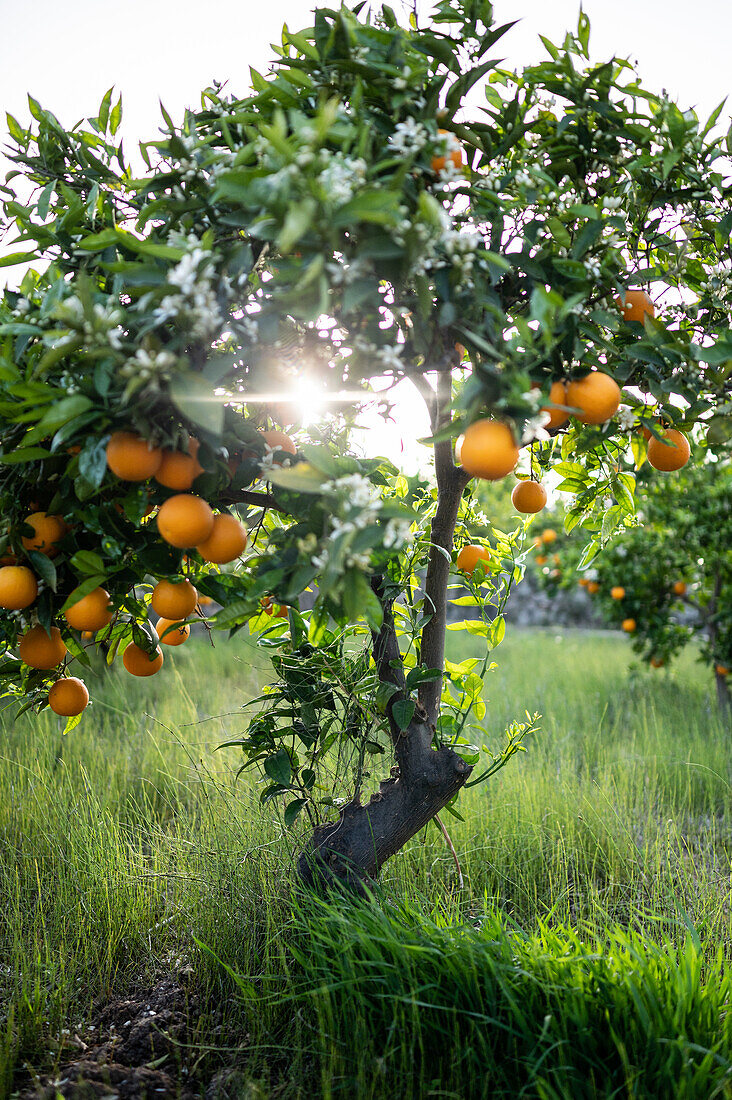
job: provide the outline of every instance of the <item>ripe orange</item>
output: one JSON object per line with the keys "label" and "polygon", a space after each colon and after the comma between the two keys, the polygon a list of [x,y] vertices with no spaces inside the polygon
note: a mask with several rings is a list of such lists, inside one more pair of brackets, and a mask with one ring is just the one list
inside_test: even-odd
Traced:
{"label": "ripe orange", "polygon": [[36,599],[38,592],[37,580],[31,570],[23,566],[8,565],[0,568],[0,607],[10,610],[21,610],[31,605]]}
{"label": "ripe orange", "polygon": [[178,494],[168,499],[160,508],[156,520],[159,532],[163,539],[177,548],[193,547],[205,541],[211,534],[214,524],[214,515],[208,504],[200,498],[191,494]]}
{"label": "ripe orange", "polygon": [[[550,408],[546,406],[542,406],[540,411],[548,413],[550,418],[548,422],[545,426],[547,430],[553,430],[565,424],[569,418],[569,413],[560,409]],[[552,404],[559,405],[566,405],[570,403],[567,400],[567,384],[563,381],[554,381],[551,385],[549,399]]]}
{"label": "ripe orange", "polygon": [[98,587],[67,610],[64,614],[67,621],[72,628],[79,630],[97,631],[108,625],[113,619],[113,610],[110,606],[110,595],[105,589]]}
{"label": "ripe orange", "polygon": [[514,487],[511,498],[513,505],[517,511],[526,514],[535,514],[542,510],[547,502],[547,492],[540,483],[530,480],[520,482]]}
{"label": "ripe orange", "polygon": [[190,454],[169,450],[163,450],[161,463],[154,476],[158,483],[168,488],[180,491],[190,489],[196,476],[197,460]]}
{"label": "ripe orange", "polygon": [[66,655],[67,649],[61,637],[60,630],[56,627],[52,627],[50,637],[42,626],[38,625],[31,628],[21,637],[18,650],[21,661],[33,668],[44,669],[51,669],[60,663]]}
{"label": "ripe orange", "polygon": [[637,625],[635,619],[631,618],[627,618],[623,620],[622,625],[622,630],[628,633],[634,633]]}
{"label": "ripe orange", "polygon": [[652,668],[659,668],[664,666],[665,662],[663,658],[657,657],[653,656],[655,657],[651,657],[649,662]]}
{"label": "ripe orange", "polygon": [[600,590],[600,584],[596,581],[589,580],[587,584],[587,590],[590,595],[596,595]]}
{"label": "ripe orange", "polygon": [[476,567],[479,560],[490,561],[490,552],[482,546],[474,544],[467,544],[461,548],[457,556],[456,564],[459,569],[467,573],[472,574]]}
{"label": "ripe orange", "polygon": [[519,451],[510,428],[504,423],[489,419],[482,419],[470,425],[457,443],[456,452],[457,459],[465,471],[472,476],[490,480],[497,480],[505,476],[515,468],[519,457]]}
{"label": "ripe orange", "polygon": [[76,677],[60,678],[51,688],[48,695],[48,702],[51,709],[58,715],[66,717],[76,716],[82,712],[89,703],[89,693],[83,681]]}
{"label": "ripe orange", "polygon": [[535,559],[536,564],[542,566],[547,563],[548,559],[546,555],[542,554],[538,554]]}
{"label": "ripe orange", "polygon": [[672,587],[672,590],[674,594],[681,597],[686,594],[687,588],[687,584],[682,581],[675,581]]}
{"label": "ripe orange", "polygon": [[593,371],[583,377],[568,383],[566,394],[566,404],[579,410],[574,416],[583,423],[596,425],[604,423],[616,412],[620,403],[621,393],[619,386],[610,376],[600,371]]}
{"label": "ripe orange", "polygon": [[297,446],[290,436],[286,433],[276,430],[265,430],[260,433],[270,448],[275,451],[283,451],[293,455],[297,454]]}
{"label": "ripe orange", "polygon": [[715,664],[715,673],[721,677],[725,677],[729,675],[730,671],[729,667],[719,663]]}
{"label": "ripe orange", "polygon": [[623,315],[623,321],[636,321],[643,323],[646,313],[651,317],[655,317],[655,306],[646,291],[638,289],[625,290],[625,302],[620,296],[615,300]]}
{"label": "ripe orange", "polygon": [[674,471],[681,468],[688,462],[690,455],[690,445],[685,435],[676,429],[669,429],[664,432],[664,440],[659,440],[655,438],[649,439],[647,456],[649,464],[657,470],[665,472]]}
{"label": "ripe orange", "polygon": [[198,599],[196,588],[187,580],[182,580],[177,583],[162,579],[154,588],[151,602],[153,610],[162,617],[176,622],[190,617],[195,610]]}
{"label": "ripe orange", "polygon": [[557,534],[555,530],[551,529],[545,529],[542,533],[541,538],[543,544],[547,545],[553,543],[557,538]]}
{"label": "ripe orange", "polygon": [[158,672],[162,666],[164,660],[163,653],[158,645],[155,655],[151,661],[147,652],[131,641],[123,653],[123,662],[125,669],[133,675],[140,677],[150,676]]}
{"label": "ripe orange", "polygon": [[107,465],[112,472],[122,480],[133,481],[142,481],[156,474],[162,462],[162,451],[160,447],[151,446],[148,441],[135,433],[124,431],[115,431],[110,437],[106,450]]}
{"label": "ripe orange", "polygon": [[196,546],[197,550],[206,561],[218,564],[228,563],[240,557],[243,553],[247,544],[247,531],[243,524],[228,512],[214,516],[214,523],[212,532],[206,540]]}
{"label": "ripe orange", "polygon": [[[431,167],[433,172],[438,173],[444,170],[448,156],[455,168],[460,169],[463,164],[463,152],[462,148],[452,148],[447,155],[436,155],[432,158]],[[440,128],[437,133],[442,136],[446,135],[450,132]]]}
{"label": "ripe orange", "polygon": [[49,557],[54,557],[58,552],[58,544],[67,532],[67,526],[60,515],[50,515],[42,511],[31,513],[23,522],[33,528],[35,534],[31,537],[22,536],[22,544],[26,550],[33,550],[43,553]]}
{"label": "ripe orange", "polygon": [[578,586],[582,587],[586,587],[590,584],[589,583],[588,579],[583,577],[584,578],[579,578],[578,582]]}
{"label": "ripe orange", "polygon": [[183,625],[178,621],[162,617],[156,623],[156,630],[160,639],[161,644],[172,646],[177,646],[183,644],[190,636],[190,625]]}
{"label": "ripe orange", "polygon": [[213,603],[213,599],[211,597],[204,595],[198,596],[198,607],[201,608],[209,606]]}
{"label": "ripe orange", "polygon": [[94,632],[89,630],[81,631],[81,637],[82,641],[91,641],[94,636]]}
{"label": "ripe orange", "polygon": [[611,598],[615,600],[622,600],[625,596],[625,591],[624,587],[620,586],[613,586],[610,591]]}

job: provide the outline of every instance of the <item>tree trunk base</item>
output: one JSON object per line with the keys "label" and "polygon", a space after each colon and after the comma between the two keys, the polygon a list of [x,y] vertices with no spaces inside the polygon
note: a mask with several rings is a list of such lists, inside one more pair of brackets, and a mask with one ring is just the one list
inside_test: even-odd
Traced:
{"label": "tree trunk base", "polygon": [[374,883],[384,862],[397,852],[445,806],[461,788],[473,769],[451,749],[444,747],[423,754],[418,771],[406,778],[398,774],[381,782],[379,793],[373,795],[368,804],[349,802],[341,811],[338,820],[317,827],[298,861],[298,875],[303,884],[322,893],[333,887],[365,895],[370,885]]}

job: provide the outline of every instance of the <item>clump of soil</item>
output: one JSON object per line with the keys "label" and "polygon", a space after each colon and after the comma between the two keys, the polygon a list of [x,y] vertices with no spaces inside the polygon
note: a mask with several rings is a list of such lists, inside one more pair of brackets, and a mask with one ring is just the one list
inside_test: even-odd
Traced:
{"label": "clump of soil", "polygon": [[31,1087],[22,1088],[17,1095],[21,1100],[57,1100],[61,1097],[74,1100],[190,1100],[201,1095],[201,1081],[192,1080],[193,1072],[188,1062],[200,1053],[186,1048],[189,1023],[200,1015],[198,997],[175,978],[168,977],[129,996],[98,1003],[84,1027],[63,1036],[59,1067],[53,1076],[38,1077]]}

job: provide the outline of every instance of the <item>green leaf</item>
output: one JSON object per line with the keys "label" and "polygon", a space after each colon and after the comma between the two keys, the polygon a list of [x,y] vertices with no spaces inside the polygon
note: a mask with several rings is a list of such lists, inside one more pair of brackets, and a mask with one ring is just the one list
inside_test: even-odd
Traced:
{"label": "green leaf", "polygon": [[716,446],[728,442],[732,437],[732,417],[728,416],[714,416],[709,422],[709,426],[707,432],[707,442],[712,446]]}
{"label": "green leaf", "polygon": [[310,465],[311,465],[331,479],[337,478],[343,472],[336,457],[330,453],[326,447],[305,443],[298,447],[299,453],[303,454]]}
{"label": "green leaf", "polygon": [[11,114],[6,112],[6,121],[9,133],[16,142],[23,144],[25,140],[26,132],[20,125],[16,119]]}
{"label": "green leaf", "polygon": [[416,705],[414,701],[406,699],[401,699],[395,703],[392,709],[394,720],[401,731],[406,730],[409,726],[415,713]]}
{"label": "green leaf", "polygon": [[90,485],[97,489],[104,479],[107,466],[106,457],[106,446],[104,442],[91,437],[86,442],[79,456],[79,475]]}
{"label": "green leaf", "polygon": [[122,119],[123,113],[123,108],[122,97],[121,94],[116,104],[112,109],[109,118],[109,127],[112,135],[116,135]]}
{"label": "green leaf", "polygon": [[224,401],[214,394],[211,384],[192,371],[174,376],[170,384],[170,397],[181,412],[195,423],[216,436],[221,436],[224,425]]}
{"label": "green leaf", "polygon": [[584,225],[574,243],[572,250],[572,256],[578,258],[584,255],[592,246],[601,234],[603,227],[603,222],[599,217],[589,221]]}
{"label": "green leaf", "polygon": [[583,553],[577,566],[577,569],[580,570],[590,563],[601,549],[600,542],[593,539],[584,549]]}
{"label": "green leaf", "polygon": [[298,463],[294,466],[289,468],[280,468],[274,467],[266,471],[267,480],[285,489],[298,492],[313,493],[320,493],[324,482],[329,480],[329,476],[316,469],[309,463]]}
{"label": "green leaf", "polygon": [[0,258],[0,268],[12,266],[22,263],[27,263],[32,262],[38,258],[35,252],[19,252],[10,254]]}
{"label": "green leaf", "polygon": [[488,634],[489,645],[493,648],[500,644],[505,635],[506,624],[503,616],[499,615],[492,621]]}
{"label": "green leaf", "polygon": [[559,49],[547,38],[540,34],[539,37],[543,45],[554,61],[559,60]]}
{"label": "green leaf", "polygon": [[300,812],[307,803],[307,799],[303,798],[298,798],[289,802],[285,808],[284,813],[284,822],[287,827],[291,827],[294,823]]}
{"label": "green leaf", "polygon": [[15,464],[33,461],[44,458],[50,457],[50,452],[40,447],[29,447],[25,448],[20,448],[6,455],[0,455],[0,463],[7,464]]}
{"label": "green leaf", "polygon": [[383,620],[383,610],[380,602],[363,574],[355,570],[351,570],[344,579],[343,604],[344,612],[352,622],[362,616],[371,628],[376,631],[380,628]]}
{"label": "green leaf", "polygon": [[285,748],[281,747],[276,753],[266,759],[264,763],[264,770],[268,777],[278,784],[283,787],[289,787],[292,773],[291,768],[291,762],[289,754]]}
{"label": "green leaf", "polygon": [[313,197],[308,196],[293,204],[289,208],[277,244],[278,248],[283,254],[287,254],[312,225],[317,209],[317,202]]}
{"label": "green leaf", "polygon": [[35,573],[55,592],[57,584],[57,575],[55,565],[47,555],[37,551],[27,551],[27,556]]}
{"label": "green leaf", "polygon": [[26,438],[32,436],[34,441],[52,433],[72,419],[86,412],[93,407],[90,399],[80,394],[64,398],[53,404]]}
{"label": "green leaf", "polygon": [[77,552],[71,559],[70,563],[73,569],[83,574],[90,574],[105,575],[105,567],[103,559],[97,554],[91,551],[83,550]]}

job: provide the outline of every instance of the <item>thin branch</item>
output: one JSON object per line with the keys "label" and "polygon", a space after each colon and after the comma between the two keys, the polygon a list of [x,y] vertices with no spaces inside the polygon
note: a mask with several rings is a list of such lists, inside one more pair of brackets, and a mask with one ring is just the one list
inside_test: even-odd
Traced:
{"label": "thin branch", "polygon": [[383,612],[383,619],[381,627],[378,632],[372,630],[372,650],[377,672],[380,682],[390,684],[396,689],[386,707],[392,741],[397,747],[403,732],[393,718],[393,705],[398,701],[406,698],[406,683],[402,658],[398,642],[392,611],[392,601],[385,596],[385,579],[383,575],[373,575],[371,579],[371,587],[381,604]]}
{"label": "thin branch", "polygon": [[270,508],[288,516],[291,515],[283,506],[279,504],[274,496],[268,493],[245,490],[232,490],[222,493],[220,499],[221,503],[230,504],[242,503],[265,509]]}
{"label": "thin branch", "polygon": [[441,831],[451,853],[455,864],[458,880],[458,890],[461,891],[464,889],[464,880],[458,856],[455,848],[447,830],[438,814],[435,814],[433,819],[436,823]]}

